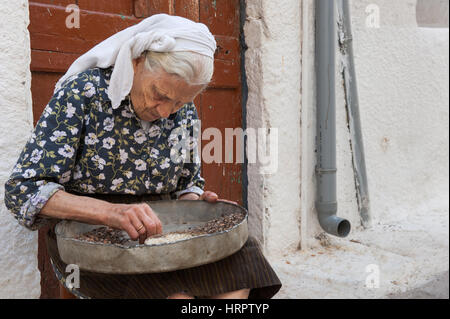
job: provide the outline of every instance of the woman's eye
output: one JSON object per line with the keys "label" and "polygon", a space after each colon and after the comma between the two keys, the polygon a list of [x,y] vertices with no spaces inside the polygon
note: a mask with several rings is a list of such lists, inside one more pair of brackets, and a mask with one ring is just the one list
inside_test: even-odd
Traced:
{"label": "woman's eye", "polygon": [[169,99],[167,97],[162,95],[155,90],[154,91],[154,97],[155,99],[160,101],[167,100]]}

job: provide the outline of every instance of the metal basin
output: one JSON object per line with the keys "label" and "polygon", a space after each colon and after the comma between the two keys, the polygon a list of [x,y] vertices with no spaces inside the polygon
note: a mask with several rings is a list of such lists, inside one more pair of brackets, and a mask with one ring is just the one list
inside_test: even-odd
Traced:
{"label": "metal basin", "polygon": [[99,273],[122,274],[135,274],[165,272],[189,268],[217,261],[227,257],[241,249],[248,237],[248,229],[247,224],[248,214],[245,208],[231,203],[223,202],[209,203],[205,201],[171,200],[163,200],[147,202],[162,222],[163,228],[163,234],[174,231],[184,230],[190,227],[201,225],[213,219],[232,213],[242,212],[246,215],[243,221],[228,230],[211,234],[200,235],[175,242],[152,245],[140,245],[136,242],[127,247],[117,245],[83,241],[74,238],[79,235],[99,227],[102,225],[93,225],[72,221],[63,221],[57,224],[55,230],[60,258],[67,264],[76,264],[80,269]]}

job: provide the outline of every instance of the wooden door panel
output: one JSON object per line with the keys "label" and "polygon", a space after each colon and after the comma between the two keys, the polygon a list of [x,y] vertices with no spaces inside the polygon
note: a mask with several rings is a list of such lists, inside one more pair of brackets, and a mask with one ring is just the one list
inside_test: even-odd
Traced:
{"label": "wooden door panel", "polygon": [[31,84],[34,90],[43,92],[47,93],[33,96],[33,118],[35,123],[38,121],[44,109],[52,95],[54,89],[54,85],[64,73],[46,72],[40,72],[34,71],[32,77]]}
{"label": "wooden door panel", "polygon": [[[30,24],[29,28],[32,38],[32,49],[51,50],[55,50],[60,52],[83,53],[90,49],[94,45],[122,30],[141,21],[133,16],[128,16],[99,12],[94,12],[85,10],[80,7],[80,28],[74,28],[68,29],[65,25],[67,16],[70,14],[65,11],[65,6],[44,5],[40,3],[30,2]],[[35,40],[34,35],[47,35],[51,41],[45,42]]]}
{"label": "wooden door panel", "polygon": [[65,7],[72,4],[76,3],[76,1],[70,0],[39,0],[37,1],[31,0],[30,3],[41,5],[61,6],[63,6]]}
{"label": "wooden door panel", "polygon": [[200,14],[200,21],[209,27],[209,28],[214,35],[227,35],[239,38],[240,26],[239,0],[218,0],[214,1],[208,0],[199,0]]}
{"label": "wooden door panel", "polygon": [[174,9],[176,13],[176,15],[184,17],[193,21],[199,22],[200,17],[199,6],[199,1],[197,0],[176,0],[175,2]]}
{"label": "wooden door panel", "polygon": [[135,0],[135,13],[136,17],[144,18],[159,13],[174,14],[174,0]]}
{"label": "wooden door panel", "polygon": [[[216,38],[218,46],[215,56],[215,72],[211,83],[206,91],[197,97],[195,101],[199,116],[202,120],[202,129],[209,127],[218,127],[225,135],[225,128],[242,127],[240,45],[239,39],[240,23],[240,0],[94,0],[29,0],[30,26],[32,87],[34,122],[38,120],[42,112],[52,95],[55,83],[65,72],[74,60],[97,44],[115,33],[139,22],[143,18],[159,13],[174,14],[204,23],[208,26]],[[217,192],[221,198],[227,198],[242,203],[242,172],[240,164],[209,164],[203,163],[202,174],[206,181],[206,188]],[[45,229],[40,231],[39,248],[39,268],[42,274],[41,286],[43,298],[54,298],[60,295],[59,289],[47,257],[44,242],[43,243]],[[77,2],[80,9],[80,28],[67,29],[65,25],[67,15],[66,6]]]}
{"label": "wooden door panel", "polygon": [[[206,189],[211,190],[219,194],[222,198],[226,198],[238,202],[242,202],[242,168],[240,164],[225,163],[226,159],[230,154],[226,152],[225,145],[225,129],[230,128],[243,127],[235,124],[242,121],[242,115],[240,103],[240,98],[234,89],[209,89],[202,94],[200,116],[202,120],[202,128],[203,130],[209,127],[214,127],[220,129],[222,136],[222,164],[212,163],[208,164],[202,163],[202,172],[206,179]],[[236,141],[233,150],[233,163],[236,163],[236,150],[239,146]],[[211,141],[202,141],[202,147],[206,144]]]}
{"label": "wooden door panel", "polygon": [[216,36],[217,48],[215,56],[215,70],[213,78],[209,86],[211,88],[240,88],[241,83],[240,64],[239,40],[237,38],[225,36]]}
{"label": "wooden door panel", "polygon": [[48,51],[32,50],[31,55],[32,60],[30,66],[33,72],[47,72],[52,73],[56,72],[59,73],[64,73],[75,59],[80,55],[78,54],[52,51]]}
{"label": "wooden door panel", "polygon": [[90,0],[77,0],[78,6],[84,10],[88,10],[93,11],[96,13],[100,12],[105,13],[113,13],[125,16],[132,16],[134,13],[134,5],[135,1],[133,0]]}

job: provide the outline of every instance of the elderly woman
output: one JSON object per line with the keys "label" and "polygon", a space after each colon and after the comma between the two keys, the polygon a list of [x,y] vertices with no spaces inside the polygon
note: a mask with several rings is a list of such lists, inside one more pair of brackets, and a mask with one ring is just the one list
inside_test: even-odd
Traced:
{"label": "elderly woman", "polygon": [[[189,132],[191,146],[190,155],[194,157],[197,112],[192,102],[211,80],[216,42],[206,26],[183,18],[162,14],[151,17],[107,39],[79,58],[57,84],[54,95],[45,109],[5,186],[5,203],[21,225],[34,230],[55,220],[66,219],[95,224],[100,224],[126,231],[131,238],[142,242],[149,236],[160,233],[164,227],[149,205],[139,202],[160,199],[198,200],[218,201],[218,194],[203,190],[205,182],[200,175],[200,161],[172,161],[173,146],[179,141],[179,129]],[[125,276],[103,275],[81,271],[80,288],[71,291],[78,296],[96,298],[190,298],[199,297],[222,298],[270,298],[282,287],[278,278],[262,254],[256,241],[251,237],[242,249],[228,258],[203,266],[166,273]],[[58,255],[53,232],[49,231],[47,240],[52,263],[57,277],[64,283],[65,266]]]}

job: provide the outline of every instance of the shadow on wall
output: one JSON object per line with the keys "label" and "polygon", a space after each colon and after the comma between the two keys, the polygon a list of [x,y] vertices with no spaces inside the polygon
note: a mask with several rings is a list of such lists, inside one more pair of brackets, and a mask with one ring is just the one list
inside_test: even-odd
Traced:
{"label": "shadow on wall", "polygon": [[449,0],[417,0],[416,11],[416,20],[419,27],[438,28],[449,28]]}

